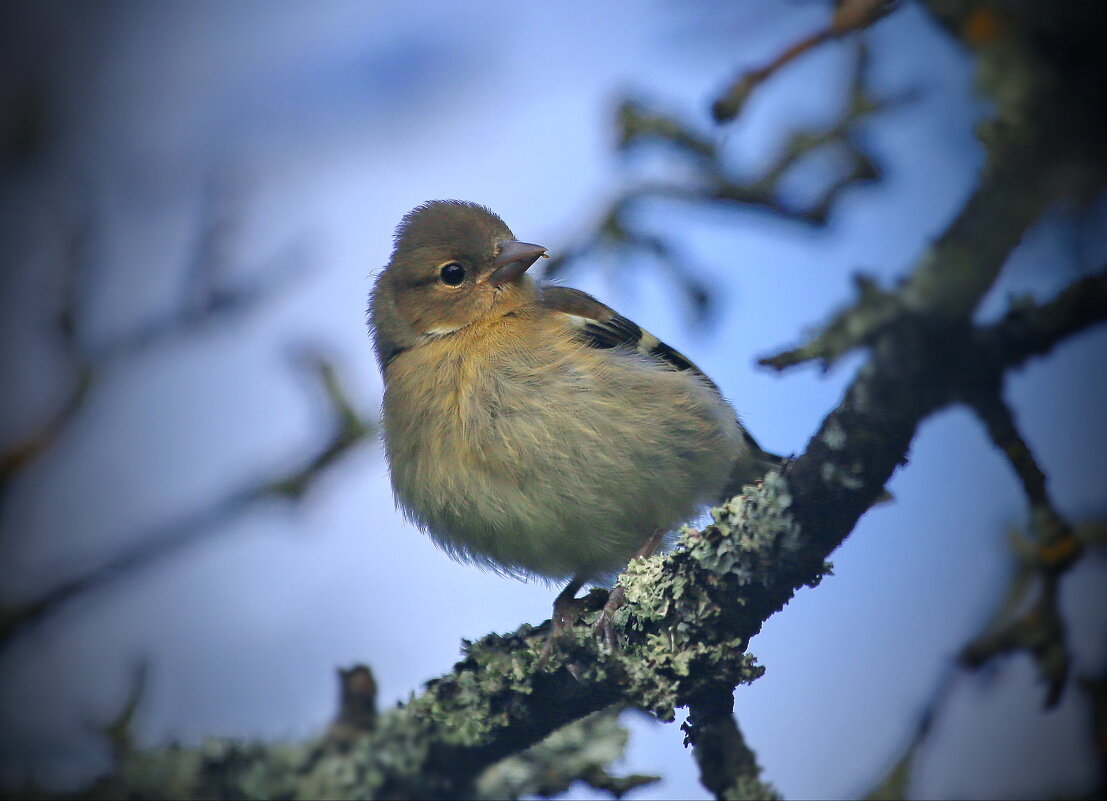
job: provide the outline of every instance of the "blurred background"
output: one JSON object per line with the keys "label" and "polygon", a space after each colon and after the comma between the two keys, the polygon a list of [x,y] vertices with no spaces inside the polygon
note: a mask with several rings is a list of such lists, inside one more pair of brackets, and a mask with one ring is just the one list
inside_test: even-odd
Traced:
{"label": "blurred background", "polygon": [[[764,447],[799,453],[860,363],[855,355],[824,375],[811,366],[781,375],[756,367],[756,358],[790,345],[854,294],[850,275],[860,269],[887,283],[904,274],[971,192],[984,155],[972,132],[989,107],[973,93],[972,59],[910,2],[865,33],[864,91],[890,102],[851,125],[847,144],[814,152],[780,177],[767,204],[698,204],[656,192],[619,218],[661,248],[597,235],[612,205],[647,183],[695,179],[695,166],[665,147],[619,150],[618,113],[629,101],[665,110],[717,141],[720,164],[741,180],[763,175],[795,132],[832,128],[844,117],[857,73],[857,37],[822,46],[771,78],[730,126],[714,127],[709,105],[730,80],[828,22],[825,2],[376,2],[6,4],[0,40],[2,215],[0,578],[0,780],[76,786],[109,767],[110,748],[100,729],[117,715],[144,664],[145,690],[134,721],[141,744],[196,743],[206,735],[289,740],[318,734],[336,710],[336,668],[367,662],[388,706],[450,668],[462,639],[546,619],[555,588],[504,579],[451,561],[395,512],[375,425],[381,385],[364,324],[365,299],[403,213],[428,198],[472,199],[498,211],[519,238],[550,247],[558,281],[590,291],[694,359],[721,387]],[[1012,470],[969,413],[952,409],[926,422],[890,487],[897,501],[871,510],[834,558],[835,576],[799,594],[750,645],[768,673],[736,694],[736,713],[771,782],[789,797],[833,798],[866,792],[898,756],[961,647],[990,619],[1012,570],[1008,536],[1026,520],[1026,502]],[[1020,654],[955,683],[916,766],[911,793],[925,797],[1028,797],[1086,792],[1097,779],[1089,697],[1075,685],[1048,714],[1032,662]],[[1012,377],[1007,392],[1062,512],[1074,521],[1107,514],[1107,330],[1075,338]],[[1107,260],[1107,199],[1057,209],[1031,231],[980,313],[995,318],[1016,294],[1044,299]],[[641,798],[707,798],[678,728],[633,715],[626,770],[664,774]],[[1063,584],[1076,676],[1102,675],[1107,661],[1103,554],[1089,556]],[[810,211],[860,151],[871,172],[833,192],[826,216]]]}

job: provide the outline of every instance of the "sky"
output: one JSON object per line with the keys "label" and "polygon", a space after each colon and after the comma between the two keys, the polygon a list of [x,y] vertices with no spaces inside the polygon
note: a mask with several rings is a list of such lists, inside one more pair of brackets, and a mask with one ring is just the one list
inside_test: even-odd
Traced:
{"label": "sky", "polygon": [[[10,605],[95,564],[164,523],[189,517],[246,480],[285,471],[324,435],[319,401],[291,357],[307,345],[330,355],[362,412],[374,419],[382,390],[363,320],[367,291],[390,253],[392,229],[406,211],[426,199],[454,197],[490,205],[522,239],[560,250],[579,240],[604,205],[644,165],[615,153],[612,115],[620,97],[642,97],[706,127],[712,97],[739,71],[759,65],[826,20],[826,5],[706,2],[380,3],[118,3],[83,7],[43,4],[10,27],[6,75],[44,81],[53,112],[46,156],[6,167],[0,354],[9,381],[0,403],[0,441],[11,441],[55,405],[69,378],[47,324],[56,310],[62,222],[84,215],[92,235],[76,324],[92,352],[164,314],[178,301],[207,187],[221,186],[235,226],[223,255],[230,276],[273,284],[256,308],[111,364],[59,445],[18,478],[0,514],[0,601]],[[394,510],[383,453],[370,441],[329,469],[297,508],[261,503],[218,523],[195,546],[70,605],[0,654],[0,778],[78,782],[106,767],[106,750],[91,728],[116,714],[138,660],[149,663],[149,688],[136,719],[141,743],[196,742],[205,735],[298,739],[319,732],[335,711],[335,668],[366,662],[377,676],[383,706],[404,698],[457,660],[460,640],[545,620],[555,591],[452,562]],[[886,168],[881,182],[847,191],[822,230],[756,213],[653,204],[642,215],[676,245],[714,290],[718,313],[708,323],[692,321],[670,277],[647,261],[598,257],[576,265],[561,281],[593,293],[695,360],[720,386],[764,448],[799,453],[860,364],[853,356],[827,374],[807,367],[780,376],[756,367],[756,358],[792,344],[852,296],[851,273],[861,269],[888,284],[904,274],[970,194],[984,157],[972,128],[989,110],[972,89],[972,61],[909,3],[868,33],[876,92],[915,92],[916,101],[867,122],[861,140]],[[952,408],[925,422],[890,487],[897,500],[869,512],[834,558],[834,577],[800,593],[750,644],[767,674],[735,695],[738,718],[770,781],[789,797],[833,798],[862,792],[891,762],[954,653],[984,623],[1007,577],[1007,536],[1027,515],[1017,480],[970,413]],[[923,796],[1003,797],[1079,791],[1095,778],[1081,697],[1071,690],[1057,710],[1039,717],[1044,692],[1022,656],[962,681],[920,760],[913,792]],[[1103,514],[1107,458],[1107,330],[1085,333],[1011,377],[1006,393],[1047,475],[1059,509],[1073,520]],[[722,138],[736,165],[754,175],[794,129],[829,122],[840,108],[852,50],[841,42],[804,57],[766,84]],[[1029,233],[979,313],[982,320],[1000,315],[1012,295],[1048,296],[1107,258],[1107,202],[1056,210]],[[626,772],[661,772],[665,779],[638,798],[707,798],[678,728],[634,715]],[[1102,558],[1077,570],[1064,585],[1078,674],[1101,670],[1107,655]],[[817,162],[791,177],[785,191],[802,198],[821,176]]]}

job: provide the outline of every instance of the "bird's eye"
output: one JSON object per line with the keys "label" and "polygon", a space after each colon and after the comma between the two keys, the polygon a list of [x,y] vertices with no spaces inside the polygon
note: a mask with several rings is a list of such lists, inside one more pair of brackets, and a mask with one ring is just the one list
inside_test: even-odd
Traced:
{"label": "bird's eye", "polygon": [[445,284],[449,286],[458,286],[464,281],[466,273],[464,266],[457,262],[451,262],[442,266],[440,270],[440,280]]}

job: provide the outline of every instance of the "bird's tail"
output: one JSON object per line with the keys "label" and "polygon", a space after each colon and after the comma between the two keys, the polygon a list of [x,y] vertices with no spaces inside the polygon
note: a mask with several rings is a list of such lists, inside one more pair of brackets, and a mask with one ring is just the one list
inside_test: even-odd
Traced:
{"label": "bird's tail", "polygon": [[741,493],[743,487],[754,484],[762,479],[766,473],[773,469],[781,468],[788,460],[783,457],[770,453],[762,449],[749,433],[743,429],[743,435],[746,442],[747,448],[743,458],[735,460],[726,484],[720,498],[721,503]]}

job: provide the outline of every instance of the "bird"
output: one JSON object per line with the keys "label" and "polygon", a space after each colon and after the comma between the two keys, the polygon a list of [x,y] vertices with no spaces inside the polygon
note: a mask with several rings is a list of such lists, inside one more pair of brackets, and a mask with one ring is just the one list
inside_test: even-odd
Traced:
{"label": "bird", "polygon": [[[553,603],[551,642],[575,625],[581,586],[606,582],[634,558],[653,554],[675,528],[786,461],[760,448],[719,389],[690,359],[586,292],[534,279],[527,270],[548,253],[546,248],[518,240],[499,216],[485,206],[461,200],[432,200],[409,211],[396,228],[393,252],[370,293],[368,323],[384,385],[380,425],[395,498],[401,511],[451,557],[519,578],[567,582]],[[595,626],[598,637],[615,647],[612,616],[625,600],[618,588],[611,592]]]}

